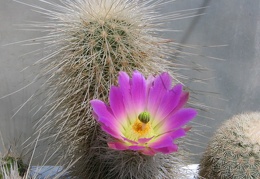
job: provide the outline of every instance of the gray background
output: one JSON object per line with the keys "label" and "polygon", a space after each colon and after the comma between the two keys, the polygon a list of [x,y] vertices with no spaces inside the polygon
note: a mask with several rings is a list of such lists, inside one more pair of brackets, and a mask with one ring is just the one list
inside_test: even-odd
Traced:
{"label": "gray background", "polygon": [[[207,7],[197,11],[205,15],[182,20],[175,21],[166,25],[174,29],[182,30],[182,32],[165,33],[164,35],[168,37],[184,44],[195,44],[199,46],[195,51],[196,53],[219,58],[226,61],[214,60],[209,58],[195,57],[188,58],[200,63],[213,70],[206,73],[196,74],[201,79],[210,79],[206,85],[201,85],[194,83],[190,83],[188,87],[218,93],[219,95],[210,94],[201,96],[199,100],[208,106],[213,107],[207,112],[201,112],[196,122],[210,127],[200,129],[204,132],[204,137],[197,139],[205,144],[220,124],[225,120],[236,114],[247,111],[254,111],[259,110],[260,96],[259,88],[260,54],[260,0],[179,0],[169,6],[164,11],[170,11],[202,7]],[[24,40],[42,35],[40,32],[18,31],[23,26],[15,25],[25,23],[29,20],[41,21],[42,17],[38,14],[33,12],[30,7],[25,6],[10,0],[0,0],[0,98],[9,94],[29,84],[33,79],[36,72],[34,68],[21,72],[21,70],[35,61],[34,55],[22,55],[39,48],[42,44],[37,44],[30,46],[18,44],[8,45],[7,44]],[[31,105],[27,104],[12,118],[15,113],[20,107],[29,98],[38,87],[36,83],[10,96],[0,99],[0,130],[5,141],[11,141],[11,143],[19,143],[30,136],[32,132],[32,120]],[[203,144],[201,148],[191,148],[193,151],[198,153],[202,152],[205,146]],[[24,0],[24,2],[33,3],[37,1],[29,0]],[[209,47],[215,45],[228,45],[221,47]],[[45,54],[38,53],[39,56],[44,56]],[[0,151],[4,151],[3,150],[0,144]],[[187,73],[189,76],[194,74]],[[200,116],[209,116],[207,118]]]}

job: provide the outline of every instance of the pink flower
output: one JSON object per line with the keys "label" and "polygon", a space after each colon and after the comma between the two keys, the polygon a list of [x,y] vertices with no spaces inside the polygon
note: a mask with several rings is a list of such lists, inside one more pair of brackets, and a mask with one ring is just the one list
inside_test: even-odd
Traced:
{"label": "pink flower", "polygon": [[146,155],[153,155],[159,152],[166,154],[178,151],[178,147],[174,142],[175,139],[185,136],[187,130],[183,127],[198,114],[195,109],[189,108],[183,108],[189,98],[189,94],[183,91],[183,87],[180,83],[172,88],[172,79],[168,73],[163,73],[160,75],[155,77],[151,76],[146,79],[140,72],[136,71],[133,74],[132,79],[124,72],[119,72],[119,87],[113,86],[111,87],[109,96],[110,106],[99,100],[92,100],[91,104],[98,122],[100,123],[102,130],[113,137],[113,140],[108,142],[108,146],[113,149],[120,150],[134,150]]}

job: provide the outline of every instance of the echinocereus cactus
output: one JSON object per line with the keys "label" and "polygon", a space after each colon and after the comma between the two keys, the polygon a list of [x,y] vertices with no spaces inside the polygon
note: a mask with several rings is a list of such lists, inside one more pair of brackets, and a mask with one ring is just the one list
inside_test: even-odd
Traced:
{"label": "echinocereus cactus", "polygon": [[253,113],[248,113],[237,115],[233,117],[222,125],[217,131],[215,135],[210,142],[204,154],[199,166],[199,175],[207,179],[256,179],[260,178],[260,112],[255,112]]}
{"label": "echinocereus cactus", "polygon": [[[140,71],[146,77],[150,74],[157,74],[168,70],[175,84],[178,80],[175,72],[176,64],[170,58],[175,51],[175,44],[166,39],[159,37],[160,27],[165,20],[171,18],[181,18],[185,16],[181,13],[163,15],[155,11],[172,0],[159,1],[155,0],[148,1],[136,0],[85,0],[63,1],[59,4],[45,1],[39,1],[50,7],[45,8],[33,6],[39,12],[47,16],[48,21],[30,25],[34,28],[38,28],[49,34],[33,40],[37,42],[42,42],[46,44],[45,50],[50,54],[36,62],[42,66],[39,76],[47,80],[42,89],[45,101],[34,107],[32,111],[36,113],[44,108],[46,112],[37,123],[37,130],[52,135],[48,137],[54,150],[50,149],[46,151],[55,151],[60,148],[57,154],[61,165],[67,168],[74,162],[78,161],[70,169],[69,173],[77,178],[98,178],[98,173],[105,173],[107,167],[111,168],[111,160],[113,155],[121,156],[122,162],[131,161],[137,165],[136,161],[144,160],[142,163],[157,171],[159,165],[164,166],[159,170],[169,174],[162,178],[175,176],[171,169],[176,161],[171,155],[167,156],[162,155],[154,156],[159,159],[139,157],[140,160],[136,160],[135,155],[125,155],[127,151],[119,155],[116,151],[107,150],[107,143],[101,139],[107,135],[100,129],[97,122],[92,116],[92,112],[89,101],[93,99],[100,99],[107,102],[110,86],[117,83],[117,76],[119,71],[124,71],[129,75],[135,70]],[[172,145],[168,152],[176,150],[176,146]],[[187,15],[193,15],[192,11],[187,11]],[[182,156],[180,151],[179,156],[179,162]],[[157,163],[151,162],[157,159]],[[106,161],[106,156],[110,159]],[[108,155],[99,155],[105,153]]]}

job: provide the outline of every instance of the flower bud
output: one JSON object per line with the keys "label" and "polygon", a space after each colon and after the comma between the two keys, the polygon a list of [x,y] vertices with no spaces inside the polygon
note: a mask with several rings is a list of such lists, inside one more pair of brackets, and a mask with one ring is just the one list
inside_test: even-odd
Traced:
{"label": "flower bud", "polygon": [[146,111],[145,111],[141,113],[140,113],[138,117],[138,118],[142,123],[147,124],[150,120],[150,113]]}

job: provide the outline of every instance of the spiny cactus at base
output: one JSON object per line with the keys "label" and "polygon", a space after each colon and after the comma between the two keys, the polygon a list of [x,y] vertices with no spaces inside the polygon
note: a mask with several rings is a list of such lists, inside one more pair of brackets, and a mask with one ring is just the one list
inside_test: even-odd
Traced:
{"label": "spiny cactus at base", "polygon": [[223,124],[223,126],[217,131],[215,135],[210,142],[204,154],[199,166],[199,175],[207,179],[260,179],[260,112],[255,112],[253,113],[247,113],[235,116]]}
{"label": "spiny cactus at base", "polygon": [[138,152],[134,151],[120,151],[108,148],[107,145],[107,135],[102,132],[95,131],[99,136],[99,137],[90,141],[91,148],[88,149],[86,154],[84,157],[86,161],[87,166],[84,173],[86,173],[85,178],[90,179],[99,179],[103,178],[110,179],[168,179],[187,179],[187,174],[183,169],[182,171],[180,166],[185,165],[183,156],[188,155],[188,153],[184,153],[184,151],[167,155],[162,154],[158,154],[154,157],[143,155]]}

